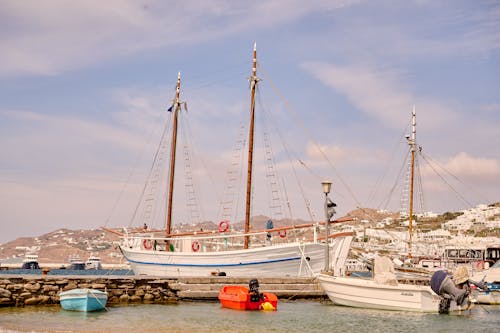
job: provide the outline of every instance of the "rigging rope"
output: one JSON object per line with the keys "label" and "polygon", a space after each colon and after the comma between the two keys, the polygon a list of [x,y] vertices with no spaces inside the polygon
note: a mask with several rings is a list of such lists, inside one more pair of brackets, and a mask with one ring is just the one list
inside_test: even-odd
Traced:
{"label": "rigging rope", "polygon": [[277,177],[278,170],[275,162],[272,144],[270,139],[268,126],[266,124],[266,114],[271,114],[267,109],[263,107],[261,99],[260,88],[257,86],[257,100],[261,109],[264,112],[258,113],[262,116],[258,118],[263,129],[263,143],[266,167],[266,177],[269,181],[267,183],[270,207],[269,205],[270,215],[273,219],[283,218],[283,211],[282,207],[283,203],[283,193]]}
{"label": "rigging rope", "polygon": [[384,201],[383,200],[379,206],[380,207],[381,206],[385,208],[383,209],[387,209],[388,206],[391,198],[398,184],[402,174],[405,168],[405,165],[407,165],[410,152],[410,150],[408,150],[405,158],[393,185],[384,203]]}
{"label": "rigging rope", "polygon": [[240,195],[243,179],[243,163],[244,157],[243,150],[246,145],[245,130],[246,130],[244,114],[240,120],[239,131],[237,134],[237,139],[232,152],[231,163],[226,172],[227,177],[225,181],[224,188],[217,215],[222,220],[236,221],[239,211]]}
{"label": "rigging rope", "polygon": [[357,206],[361,207],[361,203],[357,198],[352,190],[344,180],[341,176],[337,169],[320,146],[313,137],[309,131],[301,120],[298,115],[293,109],[284,96],[277,87],[272,80],[265,70],[259,63],[258,65],[261,70],[264,74],[269,82],[276,93],[282,100],[286,108],[299,124],[309,139],[328,163],[333,170],[336,176],[340,181],[343,186],[344,186],[355,202]]}
{"label": "rigging rope", "polygon": [[[205,88],[213,85],[220,82],[227,82],[233,79],[240,79],[247,74],[247,70],[243,70],[240,68],[248,66],[248,61],[246,61],[230,66],[226,64],[222,68],[215,70],[210,73],[201,74],[197,76],[185,77],[184,80],[183,91],[189,95],[193,95],[191,92]],[[205,80],[207,77],[212,78],[216,77],[219,73],[227,73],[229,69],[234,72],[211,80]],[[197,85],[192,83],[198,81],[196,80],[201,80]],[[238,71],[235,70],[238,69]]]}
{"label": "rigging rope", "polygon": [[[280,140],[289,162],[294,176],[297,183],[299,187],[301,195],[304,201],[305,206],[310,218],[313,222],[317,221],[314,212],[313,212],[309,201],[305,195],[305,192],[296,170],[292,161],[296,160],[305,165],[300,159],[296,158],[292,158],[290,150],[279,128],[276,124],[277,123],[272,114],[267,109],[263,108],[263,111],[268,113],[270,121]],[[306,166],[307,169],[315,176],[321,181],[321,178],[315,174]]]}
{"label": "rigging rope", "polygon": [[156,151],[147,177],[142,190],[137,204],[131,219],[129,223],[129,227],[131,227],[135,220],[138,212],[140,208],[143,203],[144,195],[148,185],[151,179],[151,175],[160,157],[160,152],[163,145],[165,144],[166,138],[169,132],[170,124],[172,120],[171,114],[167,119],[161,138]]}
{"label": "rigging rope", "polygon": [[406,133],[408,128],[411,124],[411,120],[410,119],[402,132],[399,139],[394,146],[391,151],[390,157],[387,160],[387,162],[384,169],[386,171],[382,176],[378,178],[370,195],[369,194],[368,202],[374,201],[378,191],[380,187],[380,186],[385,179],[389,172],[389,166],[388,168],[389,163],[393,161],[395,159],[398,147],[400,147],[403,141],[403,139]]}
{"label": "rigging rope", "polygon": [[416,164],[417,176],[417,186],[418,196],[420,203],[420,209],[421,213],[426,211],[425,206],[423,187],[422,177],[421,173],[420,162],[418,158],[415,159]]}
{"label": "rigging rope", "polygon": [[195,183],[193,174],[192,170],[191,159],[191,154],[190,149],[191,143],[188,138],[192,137],[189,132],[188,117],[182,116],[181,121],[182,130],[181,132],[182,136],[181,136],[184,153],[184,170],[185,182],[186,208],[188,210],[190,219],[190,223],[197,223],[201,222],[199,218],[203,219],[204,217],[201,207],[198,200],[199,192],[197,195],[194,184]]}
{"label": "rigging rope", "polygon": [[[126,189],[129,185],[133,175],[137,172],[139,163],[143,157],[142,154],[145,150],[145,148],[138,153],[132,168],[130,170],[123,184],[117,197],[112,206],[111,210],[106,219],[104,225],[106,228],[110,221],[120,202],[121,201]],[[151,142],[155,132],[155,129],[151,128],[148,137],[144,146],[148,146]],[[165,131],[166,127],[162,130]],[[163,138],[163,133],[162,136]]]}
{"label": "rigging rope", "polygon": [[[446,180],[434,167],[427,158],[428,157],[421,152],[420,152],[423,159],[427,162],[430,167],[441,180],[456,194],[458,198],[462,200],[465,204],[469,206],[474,206],[464,198],[450,183],[446,181]],[[442,169],[446,171],[444,168]]]}

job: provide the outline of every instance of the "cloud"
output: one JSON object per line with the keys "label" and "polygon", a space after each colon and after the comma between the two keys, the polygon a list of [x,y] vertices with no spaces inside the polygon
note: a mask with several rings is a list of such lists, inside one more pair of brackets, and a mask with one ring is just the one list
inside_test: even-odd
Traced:
{"label": "cloud", "polygon": [[460,152],[443,163],[442,166],[445,170],[459,178],[465,178],[471,180],[477,180],[486,181],[500,177],[500,163],[496,158],[474,157],[464,152]]}
{"label": "cloud", "polygon": [[347,98],[352,105],[362,112],[376,119],[382,124],[394,128],[403,128],[402,124],[408,123],[413,105],[416,104],[418,119],[431,127],[438,127],[453,119],[453,114],[447,107],[438,102],[415,96],[404,79],[404,75],[393,70],[387,69],[383,70],[362,66],[338,66],[333,64],[317,62],[303,63],[302,67],[321,82]]}
{"label": "cloud", "polygon": [[325,163],[325,156],[331,161],[342,161],[343,164],[348,163],[347,160],[351,160],[357,156],[359,156],[358,152],[354,149],[348,149],[334,145],[317,145],[309,142],[306,148],[306,155],[310,162],[317,163]]}
{"label": "cloud", "polygon": [[270,26],[279,25],[318,10],[329,10],[348,5],[347,1],[283,1],[240,2],[228,1],[181,1],[175,2],[153,1],[143,2],[122,0],[69,2],[60,0],[47,0],[41,5],[35,2],[27,1],[1,2],[0,7],[0,76],[33,75],[55,75],[61,72],[90,65],[142,51],[171,46],[188,45],[199,42],[206,42],[247,30],[263,29]]}

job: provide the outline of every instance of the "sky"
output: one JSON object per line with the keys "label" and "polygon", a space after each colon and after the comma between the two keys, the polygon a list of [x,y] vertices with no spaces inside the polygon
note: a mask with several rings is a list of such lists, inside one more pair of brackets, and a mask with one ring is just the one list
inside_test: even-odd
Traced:
{"label": "sky", "polygon": [[[256,130],[271,137],[274,166],[283,197],[299,207],[285,210],[294,218],[321,219],[324,199],[321,182],[328,179],[333,183],[330,197],[338,204],[336,218],[358,207],[400,210],[408,148],[404,136],[410,132],[411,113],[414,106],[417,114],[417,143],[420,148],[417,195],[422,210],[442,213],[500,201],[500,5],[498,1],[357,0],[193,1],[128,1],[0,0],[0,243],[27,236],[37,236],[60,228],[81,229],[129,226],[164,127],[168,121],[178,73],[182,73],[181,100],[186,102],[188,111],[181,110],[182,130],[192,150],[192,174],[203,219],[218,221],[229,170],[241,130],[246,133],[250,106],[249,89],[253,45],[257,43],[259,84],[256,106]],[[256,140],[252,214],[268,214],[270,197],[265,192],[266,153],[259,158]],[[177,167],[174,224],[190,220],[182,188],[186,189],[186,171]],[[243,212],[240,197],[237,211]]]}

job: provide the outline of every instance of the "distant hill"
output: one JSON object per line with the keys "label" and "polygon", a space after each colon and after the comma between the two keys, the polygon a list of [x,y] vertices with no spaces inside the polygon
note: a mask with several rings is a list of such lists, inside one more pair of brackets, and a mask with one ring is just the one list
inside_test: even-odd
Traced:
{"label": "distant hill", "polygon": [[116,246],[119,240],[119,236],[100,230],[78,230],[61,229],[36,237],[23,237],[7,243],[0,245],[0,259],[7,259],[22,258],[26,252],[32,252],[38,254],[40,263],[55,263],[68,264],[70,256],[74,257],[78,257],[85,261],[92,254],[100,256],[104,263],[113,264],[122,262],[122,257]]}
{"label": "distant hill", "polygon": [[[56,263],[67,264],[70,256],[76,256],[85,261],[91,254],[100,256],[104,264],[114,264],[123,263],[123,258],[118,248],[119,236],[102,230],[80,230],[61,229],[36,237],[23,237],[0,245],[0,260],[19,260],[28,252],[38,253],[40,264],[47,263]],[[369,208],[359,208],[348,213],[343,218],[353,219],[353,224],[361,223],[365,221],[372,222],[377,222],[387,218],[399,219],[399,213],[382,211]],[[207,221],[196,225],[188,224],[175,225],[175,230],[182,232],[200,230],[218,230],[218,223]],[[251,230],[264,230],[269,217],[261,215],[257,215],[252,218]],[[273,221],[274,227],[278,227],[311,223],[311,221],[282,219]],[[452,218],[457,214],[447,212],[426,222],[433,223],[438,227],[441,223]],[[244,222],[240,221],[230,227],[236,230],[244,230]],[[499,207],[500,203],[489,205]]]}
{"label": "distant hill", "polygon": [[[115,234],[101,230],[81,230],[59,229],[58,230],[36,237],[23,237],[0,245],[0,260],[19,261],[19,263],[26,253],[34,253],[38,254],[40,263],[59,263],[62,265],[69,263],[69,257],[78,257],[84,261],[91,255],[96,255],[101,257],[103,264],[117,264],[123,262],[123,258],[118,248],[119,240],[119,236]],[[182,232],[200,230],[218,230],[218,224],[208,221],[194,225],[188,224],[175,225],[175,230]],[[269,217],[261,215],[252,217],[252,224],[251,228],[254,230],[264,230]],[[273,221],[275,227],[304,224],[312,222],[298,219],[293,220],[285,219]],[[236,230],[244,230],[244,220],[230,226]]]}

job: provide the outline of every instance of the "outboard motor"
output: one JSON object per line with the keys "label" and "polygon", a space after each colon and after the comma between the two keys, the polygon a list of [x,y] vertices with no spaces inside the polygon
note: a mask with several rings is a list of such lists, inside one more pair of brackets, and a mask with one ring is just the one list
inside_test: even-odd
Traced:
{"label": "outboard motor", "polygon": [[249,287],[250,301],[253,302],[259,302],[263,295],[259,293],[259,283],[257,279],[253,279],[249,281]]}
{"label": "outboard motor", "polygon": [[437,294],[442,297],[439,307],[439,313],[449,313],[450,304],[451,300],[454,300],[458,306],[467,306],[469,301],[468,299],[469,293],[469,288],[463,289],[457,288],[455,284],[448,274],[444,271],[440,270],[434,273],[431,279],[431,289]]}

